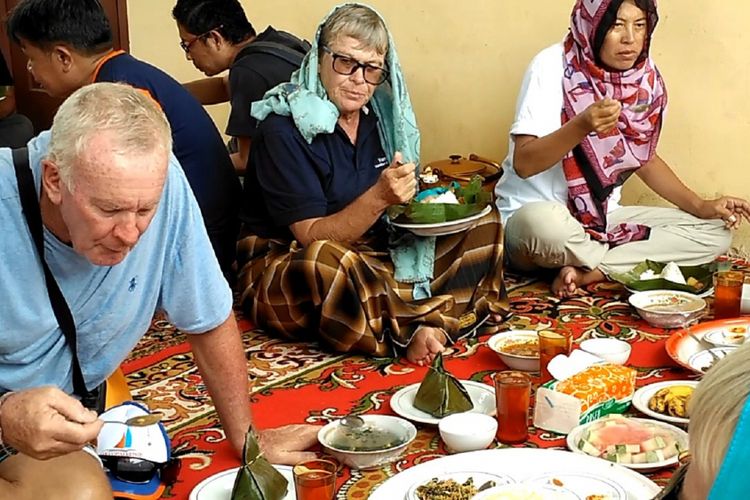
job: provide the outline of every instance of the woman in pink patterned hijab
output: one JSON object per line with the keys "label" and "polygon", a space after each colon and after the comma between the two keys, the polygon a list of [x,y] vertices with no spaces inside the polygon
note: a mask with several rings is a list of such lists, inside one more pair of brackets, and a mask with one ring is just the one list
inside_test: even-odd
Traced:
{"label": "woman in pink patterned hijab", "polygon": [[[525,75],[510,133],[509,153],[503,165],[505,172],[496,188],[497,204],[506,228],[505,250],[509,265],[523,271],[559,270],[551,286],[553,293],[563,298],[590,284],[627,271],[646,259],[689,265],[705,264],[725,252],[731,243],[730,229],[737,227],[743,218],[750,221],[750,204],[743,199],[725,196],[710,200],[702,198],[686,187],[656,152],[667,102],[666,86],[648,52],[658,20],[656,0],[577,0],[572,12],[570,30],[563,42],[544,49],[533,59]],[[676,207],[619,206],[621,186],[634,173],[659,196]]]}
{"label": "woman in pink patterned hijab", "polygon": [[[658,21],[655,0],[641,0],[633,3],[609,0],[601,1],[579,0],[571,15],[571,29],[564,42],[565,73],[563,78],[564,100],[563,123],[585,113],[593,104],[592,112],[604,112],[605,117],[617,118],[616,126],[595,135],[589,135],[563,159],[563,167],[569,190],[569,209],[594,239],[614,245],[648,238],[648,228],[640,224],[624,223],[608,232],[606,217],[608,199],[614,188],[620,185],[636,170],[653,159],[658,141],[667,100],[666,90],[660,74],[648,54],[650,39]],[[630,43],[609,44],[627,30],[633,30],[625,35]],[[604,18],[611,15],[614,4],[620,4],[615,20]],[[628,28],[626,18],[632,16],[633,26]]]}

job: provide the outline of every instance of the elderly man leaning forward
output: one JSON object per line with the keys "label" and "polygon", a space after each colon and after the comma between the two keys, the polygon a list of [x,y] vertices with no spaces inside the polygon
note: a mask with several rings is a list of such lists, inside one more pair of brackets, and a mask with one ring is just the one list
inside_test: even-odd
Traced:
{"label": "elderly man leaning forward", "polygon": [[[181,168],[171,154],[170,127],[156,103],[137,90],[121,84],[102,83],[86,86],[72,94],[58,111],[51,130],[28,143],[30,164],[38,191],[44,232],[45,258],[68,304],[76,324],[79,360],[86,386],[91,390],[112,374],[149,326],[152,312],[160,310],[185,333],[228,438],[238,456],[251,418],[248,402],[247,365],[232,308],[232,296],[212,250],[199,209]],[[0,498],[112,498],[108,483],[97,461],[81,450],[98,436],[103,423],[70,394],[73,387],[71,372],[72,355],[51,308],[40,262],[22,212],[9,149],[0,151],[0,225],[6,232],[0,244],[0,373],[0,425],[3,446],[0,455]],[[262,432],[259,436],[266,455],[272,462],[293,463],[307,456],[291,450],[304,449],[314,441],[314,426],[291,426]]]}

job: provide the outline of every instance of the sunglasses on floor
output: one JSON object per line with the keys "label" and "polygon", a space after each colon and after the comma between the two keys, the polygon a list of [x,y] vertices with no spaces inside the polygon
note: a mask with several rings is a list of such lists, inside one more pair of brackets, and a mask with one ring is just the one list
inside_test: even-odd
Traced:
{"label": "sunglasses on floor", "polygon": [[104,467],[116,478],[122,481],[133,483],[147,483],[153,478],[155,473],[157,473],[161,482],[166,485],[171,485],[175,483],[179,474],[181,466],[181,462],[179,458],[174,457],[165,463],[156,463],[148,460],[125,457],[102,457]]}

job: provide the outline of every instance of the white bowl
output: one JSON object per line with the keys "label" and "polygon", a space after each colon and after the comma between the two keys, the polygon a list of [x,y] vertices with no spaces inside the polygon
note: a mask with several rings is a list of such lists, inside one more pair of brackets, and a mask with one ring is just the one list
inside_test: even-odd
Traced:
{"label": "white bowl", "polygon": [[374,415],[359,415],[368,426],[390,432],[396,435],[402,443],[393,447],[376,451],[354,451],[337,449],[331,444],[330,439],[333,432],[338,431],[341,425],[340,420],[329,423],[318,431],[318,440],[326,451],[340,462],[354,469],[364,469],[375,468],[395,460],[415,438],[417,433],[416,427],[408,421],[399,417],[373,414]]}
{"label": "white bowl", "polygon": [[696,295],[680,291],[662,290],[652,290],[635,293],[629,297],[629,301],[643,319],[653,326],[663,328],[681,328],[693,322],[702,316],[707,304],[704,300]]}
{"label": "white bowl", "polygon": [[440,420],[438,426],[440,435],[449,450],[458,453],[486,449],[492,442],[495,437],[498,425],[497,420],[493,417],[482,414],[465,412],[451,415]]}
{"label": "white bowl", "polygon": [[531,341],[535,339],[538,345],[538,332],[534,330],[510,330],[493,335],[487,342],[488,347],[498,354],[500,358],[510,369],[528,372],[539,372],[539,356],[538,351],[535,356],[524,356],[515,354],[511,354],[503,351],[503,346],[522,341]]}
{"label": "white bowl", "polygon": [[624,365],[630,356],[632,347],[628,342],[613,338],[595,338],[583,341],[580,345],[580,349],[603,359],[612,364],[620,365]]}

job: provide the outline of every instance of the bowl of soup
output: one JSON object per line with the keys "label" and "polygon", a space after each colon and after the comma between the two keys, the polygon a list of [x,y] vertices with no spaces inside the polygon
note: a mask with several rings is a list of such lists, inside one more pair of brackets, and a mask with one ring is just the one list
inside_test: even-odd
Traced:
{"label": "bowl of soup", "polygon": [[360,427],[352,427],[343,425],[341,420],[334,421],[321,428],[318,433],[318,439],[325,451],[334,457],[340,462],[354,469],[365,469],[376,468],[391,462],[399,457],[409,444],[415,439],[417,432],[416,426],[406,420],[392,415],[360,415],[364,424]]}
{"label": "bowl of soup", "polygon": [[629,301],[643,319],[651,325],[660,328],[681,328],[691,324],[701,318],[707,306],[706,301],[699,296],[685,292],[666,290],[650,290],[636,293],[630,296]]}
{"label": "bowl of soup", "polygon": [[533,330],[512,330],[499,333],[491,337],[488,341],[488,345],[510,369],[531,372],[535,372],[539,371],[539,343],[537,331]]}

